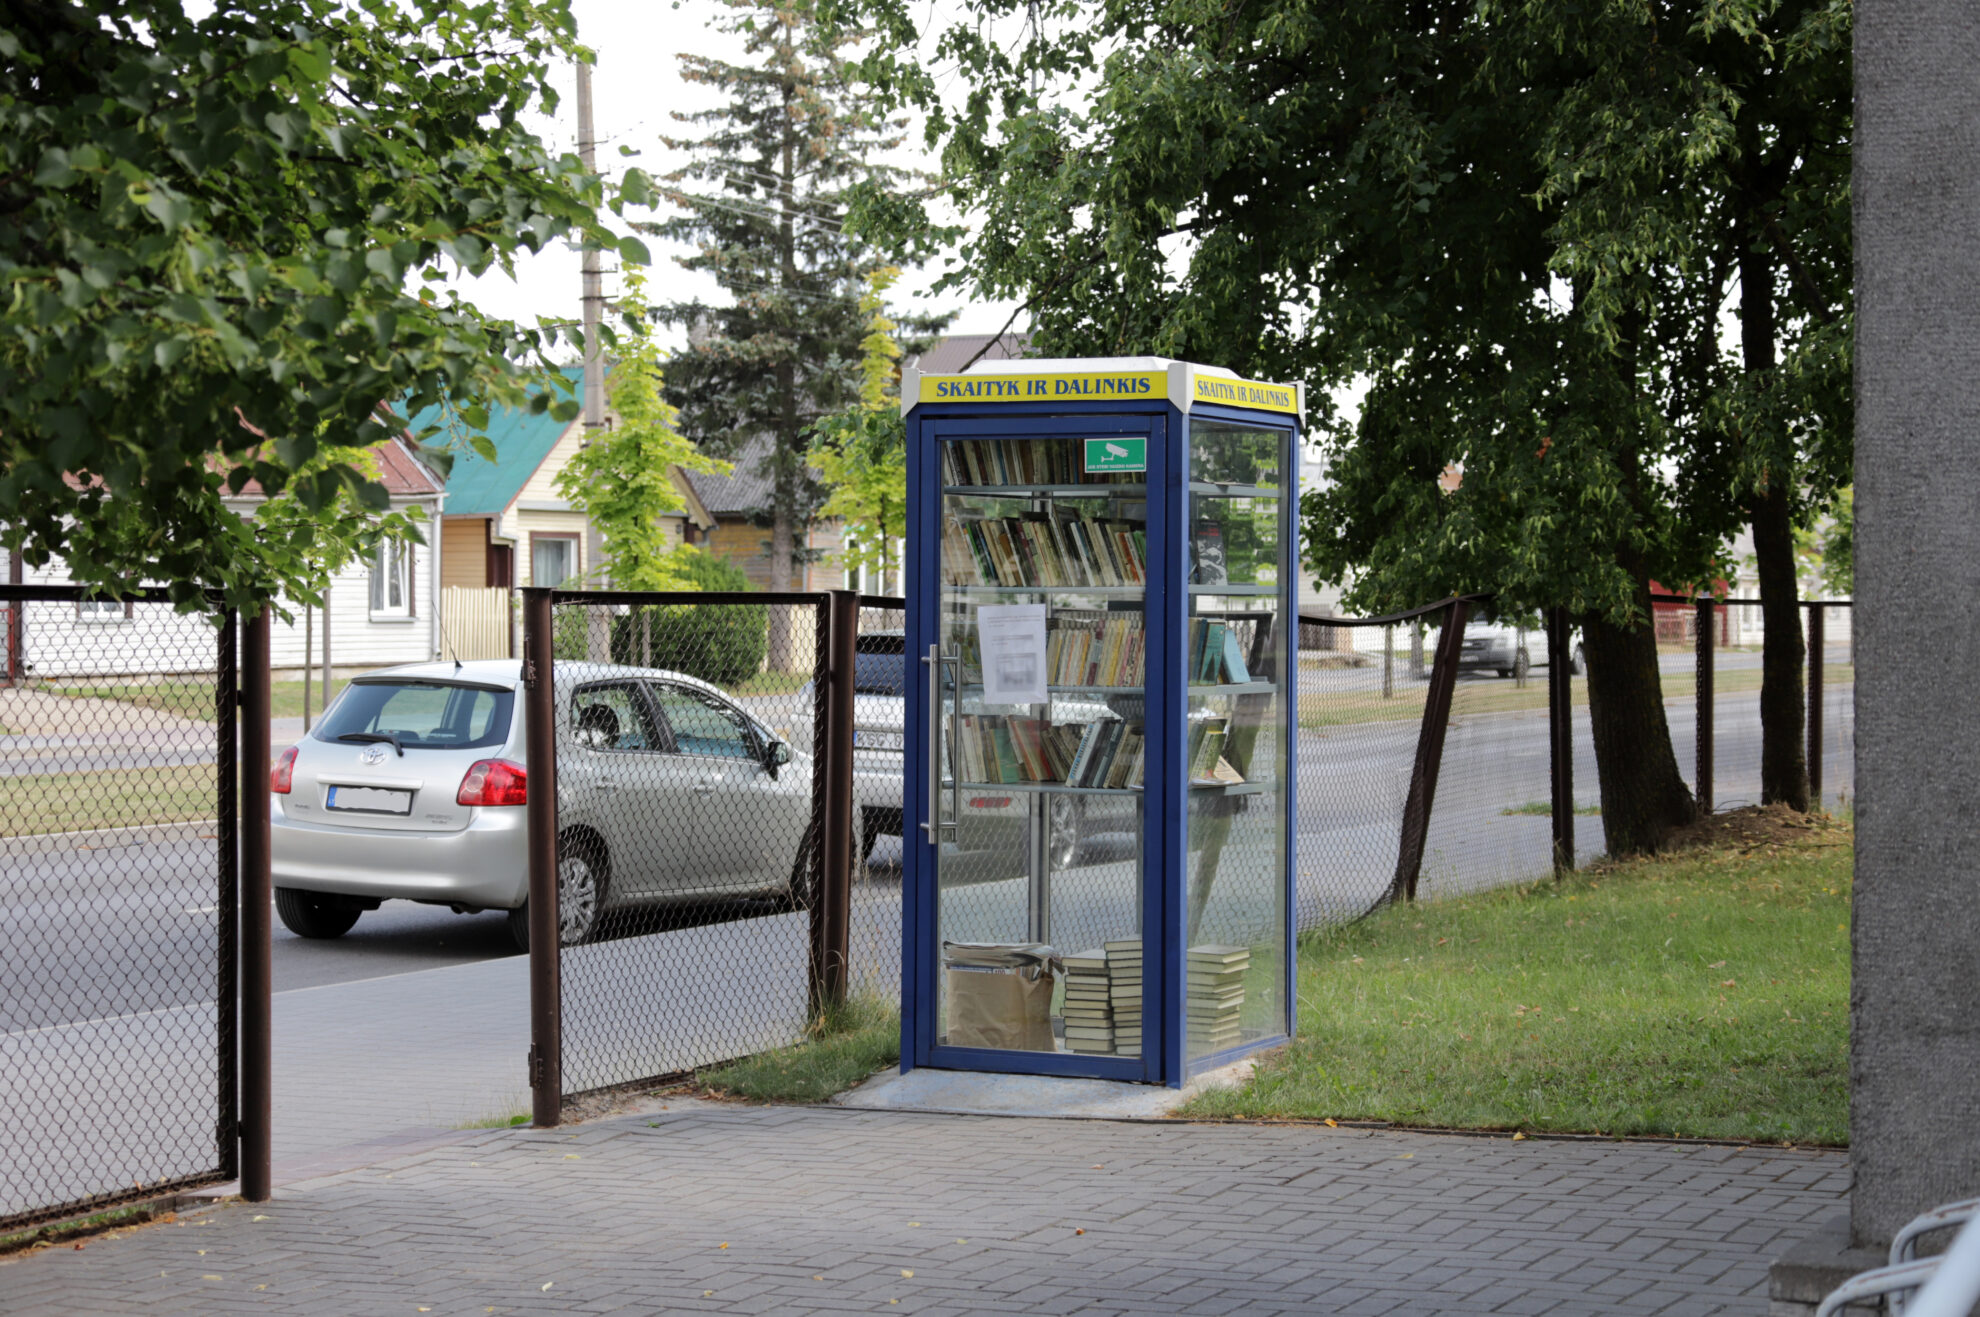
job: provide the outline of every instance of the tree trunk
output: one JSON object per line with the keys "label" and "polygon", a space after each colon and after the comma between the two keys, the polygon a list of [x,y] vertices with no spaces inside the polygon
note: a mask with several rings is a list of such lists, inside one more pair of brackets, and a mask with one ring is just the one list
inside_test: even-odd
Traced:
{"label": "tree trunk", "polygon": [[1798,811],[1808,811],[1810,800],[1804,737],[1806,711],[1802,672],[1805,653],[1793,550],[1793,536],[1788,491],[1777,481],[1755,501],[1753,532],[1764,628],[1760,704],[1761,734],[1761,803],[1783,803]]}
{"label": "tree trunk", "polygon": [[1670,832],[1696,818],[1696,803],[1679,770],[1670,736],[1663,699],[1647,577],[1638,572],[1636,592],[1642,622],[1626,630],[1595,615],[1580,618],[1587,663],[1588,715],[1598,768],[1601,808],[1608,855],[1615,856],[1657,852]]}
{"label": "tree trunk", "polygon": [[[1783,803],[1803,813],[1809,808],[1809,788],[1804,744],[1805,706],[1802,678],[1804,652],[1794,551],[1788,463],[1784,454],[1753,498],[1752,528],[1764,628],[1761,697],[1761,803]],[[1772,262],[1767,248],[1751,243],[1740,258],[1742,357],[1748,376],[1770,374],[1776,365]]]}

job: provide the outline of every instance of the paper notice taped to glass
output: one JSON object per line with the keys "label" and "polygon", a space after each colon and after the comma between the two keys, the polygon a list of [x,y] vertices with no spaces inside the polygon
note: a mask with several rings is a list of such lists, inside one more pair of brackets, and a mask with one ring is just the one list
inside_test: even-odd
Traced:
{"label": "paper notice taped to glass", "polygon": [[983,703],[991,705],[1023,705],[1044,703],[1049,699],[1046,684],[1046,604],[1025,604],[1021,605],[985,605],[977,610],[977,627],[984,686]]}

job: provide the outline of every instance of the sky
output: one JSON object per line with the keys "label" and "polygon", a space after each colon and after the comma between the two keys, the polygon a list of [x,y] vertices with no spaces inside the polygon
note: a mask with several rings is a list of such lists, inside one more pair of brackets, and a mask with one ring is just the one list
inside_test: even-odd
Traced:
{"label": "sky", "polygon": [[[688,84],[679,75],[678,51],[742,61],[742,41],[717,30],[711,22],[727,8],[713,0],[570,0],[582,42],[598,53],[593,70],[594,120],[600,143],[597,162],[610,174],[635,165],[658,177],[686,159],[660,145],[662,134],[692,135],[692,127],[674,123],[672,114],[710,108],[718,101],[709,89]],[[580,311],[580,263],[575,251],[562,247],[520,261],[515,279],[499,273],[459,283],[463,293],[486,312],[529,323],[540,317],[575,319]],[[940,266],[907,273],[894,292],[901,309],[940,309],[957,313],[951,333],[991,333],[1003,326],[1015,304],[970,301],[959,293],[934,300],[926,294]],[[711,277],[682,271],[668,248],[653,242],[654,263],[649,275],[647,297],[656,302],[702,298],[725,302]],[[574,70],[566,66],[557,79],[562,100],[556,120],[536,123],[537,132],[555,148],[575,150],[578,136]],[[916,122],[898,162],[933,172],[932,162],[919,150],[920,124]],[[606,257],[608,298],[617,292],[616,257]],[[640,153],[631,159],[619,155],[622,145]]]}

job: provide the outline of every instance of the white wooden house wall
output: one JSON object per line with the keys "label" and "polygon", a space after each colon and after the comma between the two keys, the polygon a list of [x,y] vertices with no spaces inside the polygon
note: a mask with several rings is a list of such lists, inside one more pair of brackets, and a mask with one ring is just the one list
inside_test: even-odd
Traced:
{"label": "white wooden house wall", "polygon": [[[203,614],[179,614],[166,604],[137,605],[128,616],[83,616],[75,604],[39,602],[26,605],[23,650],[30,678],[135,675],[211,670],[217,660],[216,631]],[[374,617],[370,608],[370,565],[356,562],[335,576],[330,592],[332,665],[337,669],[372,668],[437,658],[437,554],[439,500],[426,500],[428,544],[413,546],[410,617]],[[271,665],[280,674],[298,676],[304,661],[304,625],[300,603],[287,603],[296,620],[287,624],[277,617],[271,629]],[[23,568],[23,585],[71,584],[66,564],[58,559],[41,569]],[[321,656],[322,616],[315,618],[313,649]]]}

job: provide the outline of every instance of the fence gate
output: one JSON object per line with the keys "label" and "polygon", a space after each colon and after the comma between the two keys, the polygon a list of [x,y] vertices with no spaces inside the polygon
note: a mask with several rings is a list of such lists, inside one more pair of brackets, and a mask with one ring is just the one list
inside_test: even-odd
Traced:
{"label": "fence gate", "polygon": [[832,596],[821,593],[660,593],[525,591],[525,668],[532,847],[545,857],[554,844],[556,938],[549,937],[548,910],[531,911],[533,998],[538,1016],[554,1006],[561,1044],[532,1054],[532,1084],[542,1102],[659,1078],[795,1042],[810,1020],[814,930],[822,885],[828,778],[820,765]]}
{"label": "fence gate", "polygon": [[180,613],[157,592],[93,601],[71,587],[0,586],[14,684],[0,688],[0,1232],[233,1177],[238,1173],[236,630],[232,612]]}

